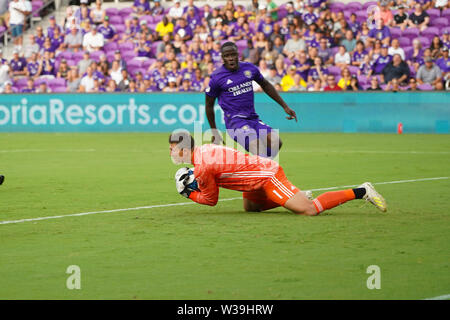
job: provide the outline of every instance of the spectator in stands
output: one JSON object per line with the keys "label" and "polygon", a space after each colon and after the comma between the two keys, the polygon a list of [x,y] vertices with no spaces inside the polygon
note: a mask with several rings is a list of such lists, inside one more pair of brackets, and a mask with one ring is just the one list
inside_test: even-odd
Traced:
{"label": "spectator in stands", "polygon": [[334,60],[334,64],[342,69],[344,69],[348,67],[351,63],[351,57],[349,53],[344,45],[340,45],[339,48],[338,52],[335,55]]}
{"label": "spectator in stands", "polygon": [[26,87],[25,87],[20,91],[23,93],[36,93],[36,89],[35,87],[33,78],[28,78]]}
{"label": "spectator in stands", "polygon": [[55,65],[55,61],[52,57],[50,52],[49,51],[45,51],[40,61],[39,71],[38,72],[40,75],[40,77],[53,78],[54,78],[56,74]]}
{"label": "spectator in stands", "polygon": [[332,65],[334,62],[334,55],[333,57],[331,48],[328,47],[328,43],[327,39],[323,38],[319,40],[318,55],[324,62],[324,65]]}
{"label": "spectator in stands", "polygon": [[314,59],[314,63],[311,67],[308,72],[308,76],[307,81],[308,79],[308,84],[313,84],[314,81],[318,78],[319,78],[325,83],[327,79],[327,75],[329,74],[328,70],[322,66],[322,60],[319,56]]}
{"label": "spectator in stands", "polygon": [[[106,92],[106,89],[101,82],[98,76],[94,75],[93,78],[93,88],[89,91],[92,93],[97,93]],[[112,82],[114,82],[113,79]]]}
{"label": "spectator in stands", "polygon": [[380,3],[380,9],[379,16],[381,20],[383,20],[384,25],[389,27],[393,25],[394,19],[393,15],[389,7],[390,7],[390,3],[388,2],[384,2],[386,3]]}
{"label": "spectator in stands", "polygon": [[364,43],[360,40],[358,40],[356,44],[355,50],[352,55],[351,60],[351,65],[357,67],[361,67],[362,63],[364,62],[364,57],[368,55],[368,53],[365,49]]}
{"label": "spectator in stands", "polygon": [[370,82],[370,87],[366,90],[371,91],[380,91],[382,90],[379,84],[379,81],[377,77],[376,76],[372,76]]}
{"label": "spectator in stands", "polygon": [[306,44],[304,40],[300,38],[300,36],[297,31],[294,31],[291,35],[291,37],[286,43],[284,47],[283,54],[291,60],[294,56],[296,51],[302,51],[306,50]]}
{"label": "spectator in stands", "polygon": [[93,61],[90,57],[89,51],[88,53],[86,50],[83,54],[83,58],[78,62],[78,66],[80,75],[84,75],[86,73],[88,68],[92,62]]}
{"label": "spectator in stands", "polygon": [[157,40],[161,40],[163,39],[165,35],[169,35],[171,38],[174,30],[174,26],[172,22],[170,22],[167,16],[164,16],[162,20],[156,25],[155,31],[157,34]]}
{"label": "spectator in stands", "polygon": [[34,34],[30,34],[28,44],[25,45],[24,50],[24,57],[28,59],[28,57],[29,59],[34,51],[38,52],[40,49],[39,45],[36,42],[36,38]]}
{"label": "spectator in stands", "polygon": [[106,15],[104,8],[102,8],[102,0],[96,0],[94,8],[90,10],[89,16],[91,20],[92,23],[96,26],[98,26],[103,23],[104,19]]}
{"label": "spectator in stands", "polygon": [[433,37],[431,45],[430,44],[431,55],[433,59],[437,59],[440,55],[441,53],[441,49],[443,46],[443,44],[439,37],[437,35]]}
{"label": "spectator in stands", "polygon": [[36,78],[40,75],[39,72],[39,67],[40,63],[38,60],[38,52],[36,51],[32,53],[30,58],[28,59],[26,69],[26,76],[30,78]]}
{"label": "spectator in stands", "polygon": [[188,4],[183,9],[183,14],[185,15],[189,9],[189,8],[193,8],[196,15],[200,15],[200,9],[194,5],[194,0],[188,0]]}
{"label": "spectator in stands", "polygon": [[65,37],[63,47],[65,50],[73,52],[79,52],[83,43],[83,37],[81,33],[82,32],[78,30],[77,26],[72,26],[71,30],[70,28],[70,33]]}
{"label": "spectator in stands", "polygon": [[52,38],[53,38],[54,34],[56,29],[58,29],[60,35],[64,33],[61,26],[56,23],[56,19],[54,15],[52,15],[49,19],[49,24],[50,24],[47,29],[47,37]]}
{"label": "spectator in stands", "polygon": [[102,33],[97,32],[97,27],[93,26],[91,31],[90,32],[85,34],[83,38],[83,48],[85,51],[92,52],[102,50],[104,45],[104,37]]}
{"label": "spectator in stands", "polygon": [[64,36],[61,32],[60,29],[56,28],[56,30],[55,28],[53,34],[50,38],[49,36],[51,43],[52,51],[56,53],[59,52],[64,49],[64,40],[65,42]]}
{"label": "spectator in stands", "polygon": [[308,25],[308,26],[314,23],[318,20],[319,16],[314,12],[314,8],[309,2],[306,7],[306,13],[303,14],[302,18],[306,25]]}
{"label": "spectator in stands", "polygon": [[369,72],[369,76],[374,75],[372,74],[377,75],[381,74],[385,66],[389,64],[391,62],[392,58],[393,57],[388,54],[388,46],[383,44],[380,55],[373,63],[371,71]]}
{"label": "spectator in stands", "polygon": [[348,68],[344,68],[341,72],[341,77],[337,83],[338,86],[343,90],[347,90],[347,87],[349,87],[351,83],[352,76]]}
{"label": "spectator in stands", "polygon": [[44,34],[43,29],[41,26],[37,26],[36,29],[35,40],[38,45],[39,45],[40,49],[42,49],[44,44],[45,38],[46,38]]}
{"label": "spectator in stands", "polygon": [[402,91],[401,87],[400,87],[398,79],[392,79],[387,85],[385,88],[385,91],[397,92]]}
{"label": "spectator in stands", "polygon": [[164,8],[161,4],[160,0],[153,0],[154,5],[153,6],[151,9],[151,14],[154,16],[158,16],[163,14],[164,12]]}
{"label": "spectator in stands", "polygon": [[308,85],[307,87],[307,91],[314,91],[319,92],[324,90],[322,85],[322,81],[320,79],[316,79],[313,85]]}
{"label": "spectator in stands", "polygon": [[394,17],[393,26],[398,27],[403,31],[405,30],[408,24],[408,17],[409,17],[408,13],[405,12],[405,7],[402,3],[398,8],[398,12],[396,13]]}
{"label": "spectator in stands", "polygon": [[191,40],[193,36],[193,32],[189,26],[188,26],[186,21],[184,18],[180,18],[177,22],[177,24],[174,30],[174,34],[179,34],[181,38],[183,41],[187,41]]}
{"label": "spectator in stands", "polygon": [[336,83],[335,76],[330,74],[331,75],[327,75],[326,80],[327,85],[325,86],[324,91],[342,91],[342,90]]}
{"label": "spectator in stands", "polygon": [[418,88],[416,79],[412,77],[413,78],[410,78],[409,82],[409,86],[407,90],[410,91],[420,91],[420,89]]}
{"label": "spectator in stands", "polygon": [[431,57],[427,57],[423,60],[425,60],[425,64],[419,68],[417,73],[416,78],[419,84],[424,84],[424,83],[432,85],[436,90],[443,90],[442,77],[442,73],[440,69],[433,61]]}
{"label": "spectator in stands", "polygon": [[441,48],[441,54],[442,56],[438,59],[437,59],[435,63],[441,70],[443,75],[443,79],[450,71],[450,67],[449,52],[449,48],[445,46]]}
{"label": "spectator in stands", "polygon": [[107,81],[107,87],[106,85],[105,91],[111,93],[119,92],[121,91],[117,86],[117,82],[112,79],[109,79],[108,83]]}
{"label": "spectator in stands", "polygon": [[109,77],[115,81],[117,85],[123,80],[122,70],[118,61],[113,61],[111,67],[110,71],[109,69]]}
{"label": "spectator in stands", "polygon": [[105,41],[110,42],[114,42],[118,40],[119,36],[116,32],[115,28],[114,27],[110,25],[110,20],[109,16],[105,16],[103,20],[103,22],[97,29],[97,31],[103,35]]}
{"label": "spectator in stands", "polygon": [[356,46],[356,40],[354,37],[353,32],[349,29],[348,28],[345,32],[345,38],[341,40],[340,44],[345,47],[346,51],[349,53],[353,52]]}
{"label": "spectator in stands", "polygon": [[[286,74],[282,77],[280,83],[283,92],[284,91],[290,91],[290,89],[296,85],[295,77],[297,73],[296,74],[297,68],[293,65],[291,65],[288,70]],[[298,75],[298,76],[302,80],[297,80],[301,86],[303,86],[306,90],[306,82]]]}
{"label": "spectator in stands", "polygon": [[399,84],[403,84],[407,82],[410,74],[410,70],[406,62],[404,62],[399,54],[394,54],[391,62],[386,65],[382,71],[381,76],[385,83],[389,84],[393,79],[397,79]]}
{"label": "spectator in stands", "polygon": [[392,56],[396,55],[394,54],[399,54],[402,60],[405,60],[405,53],[403,49],[404,48],[401,48],[399,44],[399,40],[394,38],[391,42],[391,45],[388,50],[388,54]]}
{"label": "spectator in stands", "polygon": [[417,38],[413,40],[412,44],[413,50],[409,57],[408,61],[408,65],[409,63],[414,69],[416,73],[418,69],[423,63],[423,53],[422,46],[420,40]]}
{"label": "spectator in stands", "polygon": [[151,56],[151,43],[150,41],[146,41],[145,38],[140,38],[142,39],[139,39],[134,49],[134,50],[137,54],[137,57],[144,58],[150,58]]}
{"label": "spectator in stands", "polygon": [[27,63],[25,58],[24,58],[19,55],[19,50],[14,48],[13,53],[13,58],[11,59],[9,64],[11,68],[13,78],[14,77],[18,77],[26,75],[26,67]]}
{"label": "spectator in stands", "polygon": [[50,93],[51,91],[49,87],[48,89],[47,83],[46,81],[42,81],[39,85],[37,89],[36,88],[36,93]]}
{"label": "spectator in stands", "polygon": [[148,0],[138,0],[136,1],[135,1],[132,7],[135,14],[140,15],[149,15],[151,12],[150,4]]}
{"label": "spectator in stands", "polygon": [[90,66],[87,68],[86,75],[82,77],[79,86],[79,92],[91,92],[94,87],[94,71],[92,67]]}
{"label": "spectator in stands", "polygon": [[25,1],[17,0],[13,0],[9,3],[7,20],[15,48],[22,50],[23,36],[25,21],[26,16],[30,14],[29,10],[26,6]]}
{"label": "spectator in stands", "polygon": [[77,92],[80,84],[81,79],[80,78],[78,72],[78,67],[76,66],[72,66],[70,69],[67,80],[67,92],[73,92],[71,93]]}
{"label": "spectator in stands", "polygon": [[415,7],[415,11],[410,15],[407,21],[408,25],[408,27],[413,28],[417,28],[421,31],[425,30],[428,26],[430,19],[430,18],[427,12],[422,9],[422,5],[420,3],[416,3]]}
{"label": "spectator in stands", "polygon": [[376,24],[376,28],[370,30],[368,40],[372,42],[372,44],[375,40],[379,40],[385,45],[389,45],[390,43],[391,38],[391,34],[388,26],[384,25],[384,21],[382,19],[378,19]]}
{"label": "spectator in stands", "polygon": [[69,67],[66,59],[61,59],[61,61],[57,72],[56,75],[57,78],[62,78],[67,79],[70,69]]}
{"label": "spectator in stands", "polygon": [[173,23],[183,16],[183,8],[181,8],[180,1],[181,0],[175,0],[174,2],[174,6],[170,8],[169,12],[168,13],[168,17],[172,23]]}
{"label": "spectator in stands", "polygon": [[357,21],[357,17],[355,13],[352,13],[350,16],[350,21],[347,23],[348,29],[352,31],[354,37],[357,35],[361,28],[361,26],[359,22]]}

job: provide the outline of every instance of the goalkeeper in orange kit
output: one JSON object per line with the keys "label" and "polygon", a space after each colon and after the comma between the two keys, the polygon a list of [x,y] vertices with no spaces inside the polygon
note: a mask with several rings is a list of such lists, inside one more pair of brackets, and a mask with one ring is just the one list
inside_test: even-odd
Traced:
{"label": "goalkeeper in orange kit", "polygon": [[281,166],[275,161],[255,155],[246,154],[232,148],[213,144],[207,144],[196,147],[192,136],[186,131],[175,132],[169,136],[170,154],[173,162],[177,164],[193,164],[195,169],[181,168],[176,175],[176,183],[177,191],[182,195],[198,203],[213,206],[217,204],[219,192],[219,187],[243,192],[243,206],[245,211],[262,211],[281,206],[297,214],[313,216],[351,200],[360,199],[367,200],[384,213],[387,209],[385,200],[374,188],[369,182],[364,183],[357,188],[323,193],[314,199],[310,199],[310,194],[302,192],[287,179]]}

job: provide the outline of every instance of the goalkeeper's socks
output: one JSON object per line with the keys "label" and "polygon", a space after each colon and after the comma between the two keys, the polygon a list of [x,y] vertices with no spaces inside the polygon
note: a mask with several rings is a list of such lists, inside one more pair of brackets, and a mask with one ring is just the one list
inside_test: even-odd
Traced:
{"label": "goalkeeper's socks", "polygon": [[[327,192],[318,196],[317,198],[312,201],[314,205],[318,214],[326,210],[333,208],[356,198],[356,194],[353,189],[347,189],[345,190],[339,191]],[[358,196],[360,195],[360,191],[358,191]],[[364,191],[365,193],[365,188]]]}
{"label": "goalkeeper's socks", "polygon": [[355,195],[355,199],[362,199],[366,193],[366,189],[364,188],[356,188],[352,189]]}

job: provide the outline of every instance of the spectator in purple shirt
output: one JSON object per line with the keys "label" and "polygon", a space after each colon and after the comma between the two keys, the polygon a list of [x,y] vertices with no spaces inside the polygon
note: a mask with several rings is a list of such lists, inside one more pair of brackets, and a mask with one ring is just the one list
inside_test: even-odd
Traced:
{"label": "spectator in purple shirt", "polygon": [[192,8],[190,8],[187,12],[186,19],[187,25],[192,29],[190,30],[195,30],[201,23],[201,19],[199,15],[196,15],[195,10]]}
{"label": "spectator in purple shirt", "polygon": [[161,6],[161,4],[160,0],[153,0],[154,4],[152,8],[151,9],[151,14],[155,16],[163,15],[164,13],[164,7]]}
{"label": "spectator in purple shirt", "polygon": [[39,71],[40,76],[46,76],[50,78],[51,78],[55,77],[56,73],[55,66],[55,60],[51,58],[51,54],[49,51],[45,51],[43,56],[40,62]]}
{"label": "spectator in purple shirt", "polygon": [[36,88],[35,87],[33,78],[28,78],[26,87],[25,87],[20,91],[23,93],[34,93],[36,92]]}
{"label": "spectator in purple shirt", "polygon": [[441,48],[442,57],[436,60],[435,64],[441,69],[443,76],[444,79],[445,77],[445,75],[450,72],[450,67],[449,52],[449,48],[448,48],[444,46],[444,47]]}
{"label": "spectator in purple shirt", "polygon": [[360,67],[364,60],[364,57],[368,54],[366,50],[363,42],[359,40],[356,44],[356,48],[354,52],[353,52],[351,65],[358,67]]}
{"label": "spectator in purple shirt", "polygon": [[314,7],[310,4],[308,4],[307,7],[307,12],[303,14],[302,18],[304,22],[306,25],[310,25],[318,20],[319,17],[318,16],[314,11]]}
{"label": "spectator in purple shirt", "polygon": [[177,22],[177,24],[174,30],[174,34],[179,34],[182,40],[185,41],[191,40],[193,36],[193,32],[191,28],[187,25],[187,21],[183,18],[180,18]]}
{"label": "spectator in purple shirt", "polygon": [[60,33],[60,34],[64,34],[63,33],[62,27],[57,24],[56,21],[55,16],[51,16],[49,20],[50,25],[47,29],[47,37],[51,37],[52,39],[55,29],[59,29]]}
{"label": "spectator in purple shirt", "polygon": [[36,29],[36,33],[35,38],[36,42],[42,50],[44,44],[45,38],[46,38],[44,34],[43,29],[41,26],[37,26]]}
{"label": "spectator in purple shirt", "polygon": [[369,35],[368,40],[374,42],[375,40],[379,40],[383,43],[381,44],[389,45],[390,43],[391,35],[390,31],[388,27],[384,25],[384,21],[380,18],[377,22],[377,27],[369,31]]}
{"label": "spectator in purple shirt", "polygon": [[26,68],[27,62],[25,58],[19,56],[19,52],[16,48],[13,52],[13,57],[10,61],[10,66],[12,71],[12,75],[15,76],[22,76],[26,75]]}
{"label": "spectator in purple shirt", "polygon": [[194,0],[188,0],[188,3],[186,7],[184,7],[183,12],[184,15],[187,14],[187,13],[190,8],[194,8],[193,9],[195,13],[195,15],[199,16],[200,15],[200,11],[199,8],[194,5]]}
{"label": "spectator in purple shirt", "polygon": [[386,65],[387,65],[392,61],[392,57],[388,53],[388,47],[387,45],[383,45],[382,47],[380,56],[376,59],[372,66],[372,68],[368,76],[381,74]]}
{"label": "spectator in purple shirt", "polygon": [[307,80],[308,80],[308,84],[313,85],[315,81],[316,80],[320,78],[322,82],[326,82],[326,77],[329,73],[327,69],[322,66],[322,60],[319,56],[314,59],[314,64],[309,70]]}
{"label": "spectator in purple shirt", "polygon": [[38,54],[37,52],[33,52],[27,63],[26,72],[27,77],[34,78],[38,77],[40,75],[39,73],[39,69],[40,63],[38,60]]}
{"label": "spectator in purple shirt", "polygon": [[150,14],[151,11],[149,1],[147,0],[139,0],[135,1],[132,7],[135,13],[139,15],[146,15]]}
{"label": "spectator in purple shirt", "polygon": [[56,28],[55,30],[54,28],[53,34],[50,38],[52,51],[54,52],[59,51],[63,49],[64,39],[64,35],[62,34],[61,33],[60,29]]}
{"label": "spectator in purple shirt", "polygon": [[110,25],[109,18],[109,16],[105,16],[103,23],[103,24],[98,27],[97,30],[99,33],[103,34],[105,40],[112,42],[118,40],[118,35],[116,32],[114,27]]}

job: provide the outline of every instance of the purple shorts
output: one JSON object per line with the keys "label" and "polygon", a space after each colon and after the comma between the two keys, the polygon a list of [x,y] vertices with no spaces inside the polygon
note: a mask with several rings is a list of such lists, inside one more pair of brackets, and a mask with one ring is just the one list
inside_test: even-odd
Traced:
{"label": "purple shorts", "polygon": [[251,118],[246,118],[234,117],[226,122],[227,133],[237,142],[245,148],[245,150],[249,151],[249,146],[250,142],[256,139],[263,138],[269,134],[273,129],[260,120],[259,117]]}

